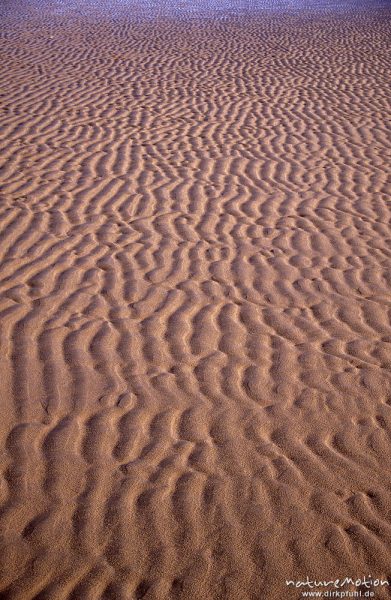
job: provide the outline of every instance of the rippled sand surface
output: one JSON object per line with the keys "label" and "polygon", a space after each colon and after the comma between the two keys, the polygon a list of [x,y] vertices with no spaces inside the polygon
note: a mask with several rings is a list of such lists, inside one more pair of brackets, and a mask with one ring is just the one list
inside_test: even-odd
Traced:
{"label": "rippled sand surface", "polygon": [[[299,600],[302,590],[286,586],[285,581],[391,576],[391,462],[390,189],[387,173],[390,157],[390,10],[385,2],[298,2],[157,3],[3,0],[0,9],[0,126],[0,216],[1,470],[0,501],[0,599],[22,600]],[[376,588],[376,600],[391,598],[388,588]]]}

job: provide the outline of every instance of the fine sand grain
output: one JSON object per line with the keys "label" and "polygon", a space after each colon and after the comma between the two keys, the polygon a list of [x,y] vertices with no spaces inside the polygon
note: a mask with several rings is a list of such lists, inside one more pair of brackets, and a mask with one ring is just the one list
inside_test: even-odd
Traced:
{"label": "fine sand grain", "polygon": [[[286,586],[285,580],[391,577],[391,366],[390,189],[388,185],[391,11],[383,2],[277,2],[273,5],[187,3],[3,0],[1,4],[0,181],[0,324],[1,362],[0,599],[18,600],[300,600],[302,590]],[[377,588],[375,600],[391,598],[390,588]]]}

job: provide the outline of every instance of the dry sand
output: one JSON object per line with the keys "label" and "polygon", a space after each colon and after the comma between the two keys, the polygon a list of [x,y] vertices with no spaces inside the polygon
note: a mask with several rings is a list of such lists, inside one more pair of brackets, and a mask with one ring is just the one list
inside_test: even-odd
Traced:
{"label": "dry sand", "polygon": [[[16,600],[172,600],[297,600],[302,592],[286,586],[285,579],[391,576],[391,414],[390,239],[387,176],[389,72],[390,9],[380,3],[311,6],[299,11],[293,2],[257,11],[254,3],[228,6],[145,4],[3,0],[1,7],[1,254],[1,493],[0,598]],[[376,600],[391,597],[386,587],[376,591]]]}

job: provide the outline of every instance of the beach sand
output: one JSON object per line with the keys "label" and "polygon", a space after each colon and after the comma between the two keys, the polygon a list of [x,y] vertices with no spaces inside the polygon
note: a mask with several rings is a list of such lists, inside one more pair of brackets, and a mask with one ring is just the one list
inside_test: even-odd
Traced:
{"label": "beach sand", "polygon": [[[382,2],[235,4],[150,3],[4,0],[0,8],[1,92],[0,385],[1,389],[0,598],[16,600],[299,600],[305,588],[295,588],[285,580],[391,577],[391,453],[390,196],[387,168],[390,158],[390,9]],[[377,586],[375,599],[391,598],[390,587]]]}

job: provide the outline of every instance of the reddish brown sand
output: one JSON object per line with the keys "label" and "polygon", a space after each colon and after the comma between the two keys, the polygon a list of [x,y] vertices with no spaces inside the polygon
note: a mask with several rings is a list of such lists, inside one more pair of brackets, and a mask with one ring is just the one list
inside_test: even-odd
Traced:
{"label": "reddish brown sand", "polygon": [[[380,4],[295,10],[295,2],[278,11],[209,10],[206,4],[191,14],[191,3],[177,12],[174,5],[77,2],[4,2],[1,6],[1,215],[0,268],[1,413],[0,598],[16,600],[300,600],[302,592],[286,586],[285,580],[391,576],[391,414],[390,239],[387,176],[389,72],[390,10]],[[377,588],[375,600],[391,597],[389,588]]]}

